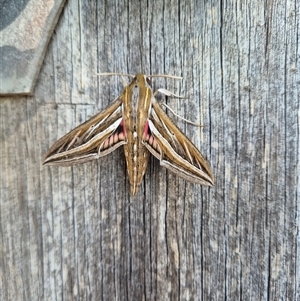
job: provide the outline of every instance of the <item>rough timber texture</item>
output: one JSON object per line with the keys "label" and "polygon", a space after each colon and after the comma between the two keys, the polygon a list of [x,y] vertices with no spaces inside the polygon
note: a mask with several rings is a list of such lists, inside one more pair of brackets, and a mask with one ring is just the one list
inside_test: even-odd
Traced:
{"label": "rough timber texture", "polygon": [[[33,97],[1,98],[0,107],[0,300],[260,300],[300,300],[299,243],[300,155],[299,54],[300,10],[299,1],[143,1],[81,1],[69,0],[66,4],[48,49]],[[143,183],[136,197],[131,197],[122,149],[98,161],[72,167],[42,167],[41,162],[43,154],[62,135],[108,105],[122,90],[121,78],[98,78],[93,73],[111,71],[129,73],[144,72],[148,74],[166,73],[185,76],[183,81],[155,79],[154,88],[164,87],[189,98],[184,100],[168,99],[167,103],[181,115],[206,126],[197,129],[174,117],[177,123],[210,160],[217,181],[213,189],[190,184],[161,168],[155,159],[151,160]]]}

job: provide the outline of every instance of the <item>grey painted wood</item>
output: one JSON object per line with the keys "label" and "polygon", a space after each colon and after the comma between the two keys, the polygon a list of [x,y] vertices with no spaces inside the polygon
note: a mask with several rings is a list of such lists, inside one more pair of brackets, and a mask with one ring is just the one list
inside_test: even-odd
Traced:
{"label": "grey painted wood", "polygon": [[0,3],[0,63],[0,95],[14,95],[21,94],[25,95],[32,94],[47,48],[49,42],[65,2],[65,0],[46,1],[32,0],[11,0],[7,1],[3,0]]}
{"label": "grey painted wood", "polygon": [[[48,49],[33,97],[1,98],[0,109],[0,259],[0,300],[300,300],[299,273],[299,160],[299,5],[297,1],[259,2],[179,1],[130,1],[115,3],[108,0],[104,5],[98,1],[79,2],[70,0],[65,7]],[[122,149],[98,161],[71,167],[42,167],[41,162],[43,154],[62,135],[108,105],[122,90],[121,78],[98,78],[94,72],[114,72],[129,73],[144,72],[149,74],[164,73],[184,76],[185,81],[154,79],[154,88],[164,87],[189,98],[182,100],[168,99],[167,103],[185,118],[201,123],[206,127],[196,128],[175,117],[176,122],[210,160],[217,181],[213,189],[190,184],[163,169],[153,157],[150,163],[144,181],[136,197],[131,197]]]}

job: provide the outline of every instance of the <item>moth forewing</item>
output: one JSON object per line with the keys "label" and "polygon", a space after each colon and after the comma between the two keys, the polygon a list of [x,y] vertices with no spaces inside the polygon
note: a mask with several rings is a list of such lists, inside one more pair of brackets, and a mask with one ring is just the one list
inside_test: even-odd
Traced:
{"label": "moth forewing", "polygon": [[165,113],[154,98],[152,100],[152,109],[149,118],[149,128],[156,141],[160,148],[155,148],[150,144],[146,142],[145,144],[150,152],[160,160],[160,164],[175,173],[192,182],[210,186],[214,185],[214,177],[208,162],[189,139],[186,137]]}
{"label": "moth forewing", "polygon": [[[90,119],[69,132],[55,143],[53,145],[44,156],[44,165],[50,165],[67,166],[92,160],[109,153],[121,145],[125,143],[125,138],[119,135],[118,139],[111,135],[115,133],[118,134],[117,128],[122,127],[122,100],[119,96],[113,103],[113,104],[103,111],[97,114]],[[104,145],[105,141],[110,137],[116,138],[110,142],[106,145]]]}

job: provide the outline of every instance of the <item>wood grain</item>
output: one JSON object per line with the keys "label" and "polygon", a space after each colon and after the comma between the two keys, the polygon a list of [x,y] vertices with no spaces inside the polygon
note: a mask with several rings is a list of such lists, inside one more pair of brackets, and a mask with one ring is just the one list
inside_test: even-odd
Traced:
{"label": "wood grain", "polygon": [[[81,1],[69,0],[66,4],[48,49],[33,97],[0,98],[0,300],[300,300],[299,263],[299,209],[297,203],[300,195],[299,114],[299,31],[300,9],[297,1],[240,2],[230,1],[129,1],[121,2]],[[174,117],[176,123],[210,161],[215,177],[215,187],[209,188],[189,183],[162,169],[156,159],[151,159],[143,182],[136,196],[132,198],[122,149],[97,161],[70,167],[42,167],[42,158],[46,150],[60,137],[111,103],[123,88],[121,79],[97,77],[94,72],[113,72],[157,74],[162,73],[184,76],[182,83],[168,79],[153,79],[154,90],[162,87],[188,98],[183,100],[168,98],[166,102],[179,114],[205,126],[197,129]]]}

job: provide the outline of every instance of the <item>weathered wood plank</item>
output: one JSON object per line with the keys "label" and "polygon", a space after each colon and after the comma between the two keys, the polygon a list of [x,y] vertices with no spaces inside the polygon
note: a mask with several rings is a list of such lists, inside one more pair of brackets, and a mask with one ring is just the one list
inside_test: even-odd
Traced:
{"label": "weathered wood plank", "polygon": [[[129,1],[120,3],[92,1],[82,3],[70,0],[66,5],[48,50],[33,97],[1,98],[0,107],[0,300],[300,300],[299,267],[299,218],[297,201],[300,195],[299,114],[299,22],[300,10],[297,1],[262,2],[179,1]],[[42,167],[41,158],[50,145],[68,131],[108,105],[122,90],[121,79],[97,77],[93,73],[110,71],[129,73],[144,72],[150,74],[165,73],[185,76],[184,82],[155,79],[154,88],[164,87],[189,98],[183,100],[167,99],[168,104],[184,117],[206,125],[200,128],[193,127],[180,120],[175,121],[209,159],[216,178],[216,185],[211,189],[188,183],[163,169],[155,159],[151,160],[143,183],[136,197],[130,196],[123,151],[119,150],[97,161],[71,167]]]}

